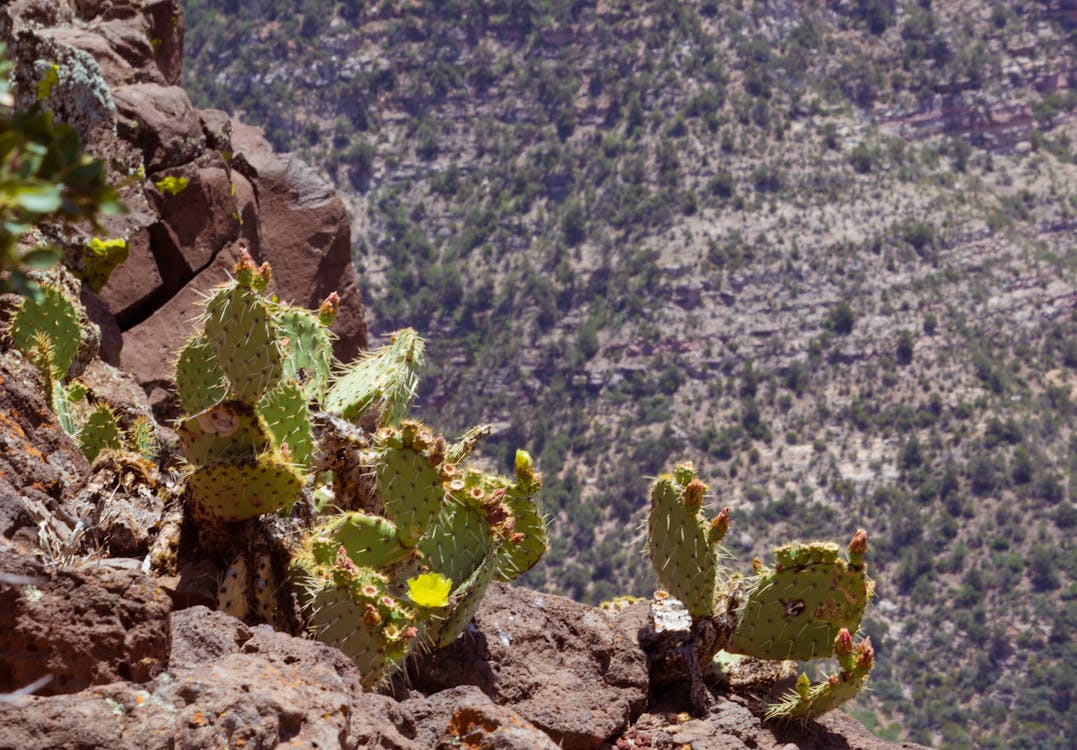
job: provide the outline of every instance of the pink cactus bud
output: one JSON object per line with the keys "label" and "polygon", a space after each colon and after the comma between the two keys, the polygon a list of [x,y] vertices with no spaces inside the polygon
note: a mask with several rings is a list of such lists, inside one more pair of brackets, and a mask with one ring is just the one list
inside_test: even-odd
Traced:
{"label": "pink cactus bud", "polygon": [[698,479],[692,479],[685,488],[683,501],[686,508],[691,512],[695,512],[700,509],[705,494],[707,490],[707,485]]}
{"label": "pink cactus bud", "polygon": [[847,628],[841,628],[834,642],[834,651],[837,656],[852,654],[854,650],[852,637]]}
{"label": "pink cactus bud", "polygon": [[868,544],[867,533],[864,529],[859,529],[854,535],[849,545],[848,551],[850,564],[856,566],[862,565],[864,556],[866,553]]}
{"label": "pink cactus bud", "polygon": [[720,541],[725,536],[728,531],[729,525],[729,508],[725,507],[711,520],[708,538],[710,543],[714,544]]}
{"label": "pink cactus bud", "polygon": [[337,551],[335,558],[335,564],[338,569],[346,573],[350,576],[354,576],[358,574],[359,570],[357,566],[347,553],[345,547],[340,546]]}
{"label": "pink cactus bud", "polygon": [[318,309],[318,319],[321,324],[327,326],[332,323],[339,311],[340,299],[338,292],[332,292],[323,300]]}
{"label": "pink cactus bud", "polygon": [[517,544],[522,542],[526,538],[525,534],[518,532],[513,532],[509,537],[511,542]]}
{"label": "pink cactus bud", "polygon": [[865,671],[870,671],[874,663],[874,650],[872,646],[870,638],[866,638],[857,645],[857,667]]}
{"label": "pink cactus bud", "polygon": [[402,637],[404,641],[409,641],[417,636],[419,632],[417,627],[413,626],[410,626],[404,630]]}

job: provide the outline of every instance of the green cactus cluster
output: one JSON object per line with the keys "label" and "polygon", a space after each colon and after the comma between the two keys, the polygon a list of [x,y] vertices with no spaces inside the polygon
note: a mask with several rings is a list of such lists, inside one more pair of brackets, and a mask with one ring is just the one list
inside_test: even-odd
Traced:
{"label": "green cactus cluster", "polygon": [[[288,578],[307,628],[315,637],[344,651],[358,666],[368,688],[382,684],[418,645],[445,646],[466,628],[491,580],[512,580],[538,562],[547,546],[544,520],[534,501],[542,482],[526,452],[518,451],[514,478],[494,476],[463,464],[490,430],[487,425],[473,429],[452,444],[420,422],[407,418],[416,392],[424,341],[411,328],[395,332],[388,344],[334,370],[328,328],[339,302],[334,294],[315,312],[281,304],[265,295],[271,270],[246,256],[237,263],[232,281],[212,291],[206,302],[203,328],[178,352],[176,386],[187,414],[179,425],[180,444],[190,467],[186,493],[195,524],[219,531],[223,525],[289,509],[306,491],[326,509],[290,539]],[[220,588],[219,607],[234,614],[275,622],[275,599],[264,561],[254,567],[243,557],[233,562]],[[343,448],[313,425],[331,423],[348,438]]]}
{"label": "green cactus cluster", "polygon": [[107,404],[89,402],[86,387],[76,380],[69,380],[68,375],[78,352],[81,336],[77,306],[59,286],[47,283],[37,284],[36,294],[22,298],[9,323],[7,334],[13,346],[38,368],[43,377],[45,394],[63,429],[76,440],[91,464],[105,449],[134,451],[148,459],[157,454],[156,430],[148,420],[137,421],[128,432],[124,430],[118,417]]}
{"label": "green cactus cluster", "polygon": [[206,302],[203,330],[188,340],[178,355],[175,378],[179,395],[187,415],[177,430],[185,456],[193,469],[186,484],[194,515],[209,526],[217,522],[238,521],[292,507],[307,480],[306,472],[313,450],[309,401],[323,390],[329,374],[330,333],[314,313],[279,303],[263,294],[272,276],[268,265],[257,266],[246,254],[235,266],[234,280],[213,290]]}
{"label": "green cactus cluster", "polygon": [[662,475],[653,483],[647,528],[648,550],[659,581],[685,606],[694,623],[710,619],[721,636],[710,640],[698,660],[709,662],[719,650],[768,660],[808,660],[836,656],[842,669],[820,685],[814,685],[802,674],[795,691],[767,708],[768,719],[810,719],[853,698],[866,681],[875,659],[869,638],[854,646],[850,634],[858,630],[863,613],[874,593],[874,585],[866,572],[867,535],[862,529],[854,535],[845,558],[836,544],[816,542],[789,544],[776,549],[773,568],[754,559],[752,576],[743,577],[721,564],[728,555],[719,544],[729,528],[728,507],[709,519],[703,508],[707,489],[690,464],[682,464],[671,474]]}

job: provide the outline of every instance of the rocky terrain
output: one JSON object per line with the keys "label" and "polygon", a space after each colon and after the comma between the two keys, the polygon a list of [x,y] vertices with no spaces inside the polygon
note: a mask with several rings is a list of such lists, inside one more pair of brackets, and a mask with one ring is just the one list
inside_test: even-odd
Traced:
{"label": "rocky terrain", "polygon": [[[80,299],[89,322],[74,365],[92,403],[108,405],[125,425],[146,419],[163,450],[157,466],[105,451],[91,464],[48,405],[43,374],[4,339],[0,354],[0,748],[379,748],[398,750],[458,747],[511,748],[891,748],[840,711],[801,727],[762,723],[758,697],[715,691],[712,711],[696,720],[685,714],[685,696],[652,688],[638,636],[646,618],[646,603],[608,611],[532,589],[494,586],[469,629],[450,648],[420,658],[388,696],[363,691],[357,669],[336,649],[213,611],[224,564],[190,545],[168,549],[169,527],[185,524],[170,426],[176,407],[169,376],[173,353],[191,333],[197,299],[225,276],[243,249],[274,266],[274,291],[282,299],[313,307],[331,289],[341,294],[335,354],[345,359],[368,344],[343,205],[331,188],[297,158],[275,153],[257,131],[217,111],[194,108],[177,82],[182,64],[183,16],[173,0],[17,0],[0,9],[0,36],[15,59],[16,106],[41,102],[79,130],[88,151],[105,161],[129,213],[103,217],[102,227],[40,227],[41,234],[67,251],[67,261],[81,274],[82,248],[97,235],[127,239],[130,255],[98,293],[65,270],[56,277]],[[0,322],[5,329],[17,299],[0,297]]]}
{"label": "rocky terrain", "polygon": [[529,445],[545,474],[554,548],[528,585],[593,602],[653,587],[647,563],[630,541],[646,504],[646,478],[690,457],[732,508],[734,551],[748,557],[783,539],[871,531],[880,598],[865,627],[880,644],[880,667],[858,715],[881,734],[951,747],[1051,747],[1071,735],[1075,644],[1073,523],[1075,336],[1074,195],[1074,8],[1071,2],[549,2],[309,2],[229,6],[189,0],[187,86],[198,103],[226,108],[264,126],[273,145],[301,153],[337,186],[350,213],[373,334],[412,324],[432,340],[422,405],[427,420],[458,428],[484,418],[501,423],[491,462],[507,466],[514,446]]}

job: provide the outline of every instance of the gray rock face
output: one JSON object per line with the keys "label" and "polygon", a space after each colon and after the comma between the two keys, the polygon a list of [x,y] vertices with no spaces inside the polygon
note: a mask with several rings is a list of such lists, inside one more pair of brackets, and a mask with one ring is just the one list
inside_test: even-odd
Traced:
{"label": "gray rock face", "polygon": [[594,748],[621,731],[643,710],[648,690],[647,660],[635,641],[635,634],[619,628],[601,611],[565,598],[494,583],[484,598],[471,628],[453,644],[420,661],[410,675],[415,687],[428,692],[460,685],[476,685],[497,704],[510,706],[566,749]]}

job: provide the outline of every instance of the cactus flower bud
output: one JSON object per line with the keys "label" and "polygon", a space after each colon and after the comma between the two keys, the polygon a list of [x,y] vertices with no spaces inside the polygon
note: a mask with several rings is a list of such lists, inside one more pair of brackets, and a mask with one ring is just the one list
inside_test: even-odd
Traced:
{"label": "cactus flower bud", "polygon": [[853,653],[854,649],[852,637],[847,628],[841,628],[835,639],[834,646],[834,652],[838,655],[848,655]]}
{"label": "cactus flower bud", "polygon": [[849,545],[848,552],[850,565],[859,566],[863,564],[863,559],[867,549],[867,532],[863,529],[859,529],[854,535]]}
{"label": "cactus flower bud", "polygon": [[865,638],[857,645],[856,662],[857,668],[865,672],[869,672],[872,668],[874,663],[874,650],[870,638]]}
{"label": "cactus flower bud", "polygon": [[382,619],[376,608],[373,604],[367,603],[364,607],[364,611],[362,617],[364,623],[371,627],[378,625]]}
{"label": "cactus flower bud", "polygon": [[707,487],[703,482],[697,479],[692,479],[685,488],[683,498],[683,502],[685,506],[689,511],[694,513],[700,509]]}
{"label": "cactus flower bud", "polygon": [[688,485],[695,477],[694,465],[690,461],[677,465],[674,470],[674,478],[677,483],[683,486]]}
{"label": "cactus flower bud", "polygon": [[717,544],[722,540],[728,531],[729,525],[729,508],[725,507],[711,520],[708,535],[708,542],[711,544]]}
{"label": "cactus flower bud", "polygon": [[334,320],[339,311],[340,299],[339,294],[335,291],[329,294],[321,303],[317,313],[319,322],[324,326],[329,326]]}

